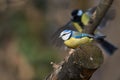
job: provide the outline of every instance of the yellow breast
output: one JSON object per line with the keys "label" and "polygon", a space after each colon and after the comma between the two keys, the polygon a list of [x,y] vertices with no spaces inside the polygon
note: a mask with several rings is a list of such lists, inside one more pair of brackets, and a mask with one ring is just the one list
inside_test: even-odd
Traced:
{"label": "yellow breast", "polygon": [[88,25],[88,24],[90,20],[90,19],[89,15],[85,14],[84,13],[81,20],[84,25]]}
{"label": "yellow breast", "polygon": [[79,38],[70,38],[70,39],[65,41],[64,44],[70,48],[75,48],[79,47],[79,46],[87,43],[92,41],[92,38],[85,37],[81,38],[77,39]]}

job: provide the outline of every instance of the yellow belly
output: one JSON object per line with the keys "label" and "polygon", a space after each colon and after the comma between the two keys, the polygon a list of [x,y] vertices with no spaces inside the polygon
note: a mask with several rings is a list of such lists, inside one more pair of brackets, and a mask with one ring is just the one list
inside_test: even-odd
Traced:
{"label": "yellow belly", "polygon": [[76,48],[80,46],[81,45],[88,43],[92,41],[92,38],[85,37],[83,38],[78,38],[80,39],[76,38],[70,38],[70,39],[65,41],[64,44],[70,48]]}

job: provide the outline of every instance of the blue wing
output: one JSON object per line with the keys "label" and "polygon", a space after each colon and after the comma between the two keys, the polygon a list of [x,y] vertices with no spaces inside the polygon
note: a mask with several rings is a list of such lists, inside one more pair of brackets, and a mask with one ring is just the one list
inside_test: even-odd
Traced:
{"label": "blue wing", "polygon": [[77,38],[90,37],[90,35],[89,34],[77,32],[73,31],[72,33],[72,37]]}

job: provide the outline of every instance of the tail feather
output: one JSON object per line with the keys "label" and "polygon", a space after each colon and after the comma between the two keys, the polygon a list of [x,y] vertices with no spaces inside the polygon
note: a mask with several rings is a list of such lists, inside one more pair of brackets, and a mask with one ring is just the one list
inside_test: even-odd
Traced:
{"label": "tail feather", "polygon": [[109,42],[103,39],[99,39],[98,42],[106,52],[110,55],[112,55],[118,48]]}

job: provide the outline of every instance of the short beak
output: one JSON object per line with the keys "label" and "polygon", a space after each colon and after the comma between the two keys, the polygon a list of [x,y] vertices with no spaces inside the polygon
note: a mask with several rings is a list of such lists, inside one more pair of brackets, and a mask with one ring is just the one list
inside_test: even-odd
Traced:
{"label": "short beak", "polygon": [[63,37],[61,36],[60,34],[59,38]]}

